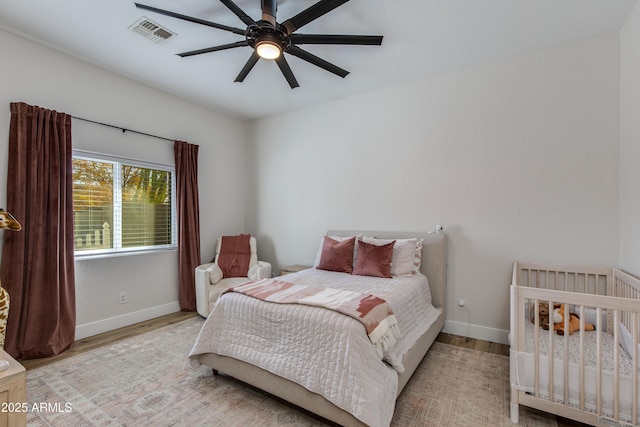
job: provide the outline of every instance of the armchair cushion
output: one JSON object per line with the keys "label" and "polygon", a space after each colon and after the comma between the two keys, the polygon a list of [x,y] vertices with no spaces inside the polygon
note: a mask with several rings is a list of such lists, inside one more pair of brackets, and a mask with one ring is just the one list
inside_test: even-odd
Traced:
{"label": "armchair cushion", "polygon": [[208,274],[210,283],[215,284],[219,282],[223,277],[223,273],[219,266],[217,264],[213,263],[212,263],[206,270]]}
{"label": "armchair cushion", "polygon": [[264,261],[258,261],[250,267],[248,274],[248,279],[255,281],[271,277],[271,264]]}

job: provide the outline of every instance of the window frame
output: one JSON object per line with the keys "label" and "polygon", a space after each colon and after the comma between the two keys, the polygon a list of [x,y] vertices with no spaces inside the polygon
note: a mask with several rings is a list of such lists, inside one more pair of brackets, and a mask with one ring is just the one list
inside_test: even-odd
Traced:
{"label": "window frame", "polygon": [[[103,249],[75,250],[75,233],[74,236],[74,256],[76,260],[126,256],[158,252],[177,251],[178,243],[176,193],[176,174],[174,165],[160,163],[75,149],[72,149],[72,159],[79,159],[100,162],[115,163],[113,198],[113,218],[112,242],[113,248]],[[164,171],[171,173],[171,244],[139,246],[128,248],[122,246],[122,188],[118,184],[121,180],[121,167],[122,165]],[[74,231],[75,229],[75,214],[74,216]]]}

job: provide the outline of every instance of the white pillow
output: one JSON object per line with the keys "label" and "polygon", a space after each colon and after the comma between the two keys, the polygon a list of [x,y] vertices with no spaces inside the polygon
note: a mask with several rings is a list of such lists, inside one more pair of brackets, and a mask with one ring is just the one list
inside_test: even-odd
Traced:
{"label": "white pillow", "polygon": [[364,236],[361,241],[379,246],[390,243],[395,240],[392,256],[391,265],[391,276],[409,276],[413,274],[414,262],[416,254],[418,240],[417,238],[405,239],[381,239],[373,237]]}
{"label": "white pillow", "polygon": [[[316,257],[313,267],[316,268],[319,266],[322,254],[324,241],[325,236],[330,238],[339,242],[353,238],[355,236],[341,236],[321,235],[320,240],[319,248]],[[358,234],[360,235],[356,235],[356,241],[354,247],[354,254],[353,259],[355,265],[355,260],[357,256],[357,240],[362,238],[362,234]]]}
{"label": "white pillow", "polygon": [[219,266],[218,265],[214,263],[206,269],[207,273],[208,273],[210,282],[211,284],[215,284],[220,281],[223,277],[223,273]]}
{"label": "white pillow", "polygon": [[424,239],[419,239],[417,242],[415,255],[412,274],[415,274],[420,273],[421,262],[422,258],[423,240]]}
{"label": "white pillow", "polygon": [[[621,337],[620,341],[623,348],[629,357],[632,358],[633,356],[633,336],[623,324],[619,321],[619,328]],[[636,344],[638,345],[638,351],[640,355],[640,344]],[[637,362],[640,368],[640,361]]]}

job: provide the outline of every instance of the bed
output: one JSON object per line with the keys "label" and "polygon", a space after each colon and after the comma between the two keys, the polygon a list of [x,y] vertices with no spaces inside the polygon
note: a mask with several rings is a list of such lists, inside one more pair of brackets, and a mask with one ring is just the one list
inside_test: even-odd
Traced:
{"label": "bed", "polygon": [[[639,384],[640,302],[640,280],[618,269],[515,262],[511,288],[510,363],[511,401],[511,420],[518,424],[519,405],[523,405],[596,426],[639,426],[638,409]],[[543,328],[540,311],[541,303],[552,307],[567,303],[570,312],[577,314],[575,333],[560,335],[555,331],[552,319],[548,329]],[[564,316],[564,322],[558,322],[566,331],[569,327],[569,316]],[[588,325],[594,325],[595,331],[589,331]]]}
{"label": "bed", "polygon": [[398,342],[380,358],[360,322],[352,318],[325,308],[267,302],[240,293],[230,292],[222,296],[205,322],[190,354],[191,363],[205,364],[214,370],[250,384],[324,418],[344,426],[361,426],[384,427],[390,424],[396,400],[443,327],[445,318],[445,295],[447,260],[446,238],[444,234],[423,232],[390,232],[347,230],[330,230],[325,234],[337,239],[352,236],[373,236],[380,239],[422,239],[421,261],[414,274],[384,278],[363,276],[314,268],[276,278],[305,286],[345,287],[351,290],[370,293],[384,299],[392,309],[402,335]]}

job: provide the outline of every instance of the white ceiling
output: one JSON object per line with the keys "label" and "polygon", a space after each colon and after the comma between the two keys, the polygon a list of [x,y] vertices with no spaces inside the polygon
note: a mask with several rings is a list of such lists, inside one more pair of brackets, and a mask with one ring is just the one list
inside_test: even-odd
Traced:
{"label": "white ceiling", "polygon": [[[257,118],[352,95],[540,48],[574,41],[620,28],[638,0],[352,0],[298,30],[299,34],[367,34],[384,36],[382,46],[333,46],[305,45],[301,48],[352,72],[344,79],[288,54],[287,59],[301,87],[291,90],[274,61],[260,60],[242,84],[233,81],[251,54],[251,48],[245,47],[181,58],[176,53],[242,40],[242,36],[135,8],[133,0],[0,0],[0,29],[59,50],[167,92],[239,118]],[[233,13],[217,0],[135,0],[140,3],[238,28],[246,27]],[[143,15],[178,34],[162,44],[157,44],[127,29]],[[278,22],[282,22],[314,4],[318,0],[279,0]],[[260,0],[235,0],[236,4],[255,20],[261,19]]]}

